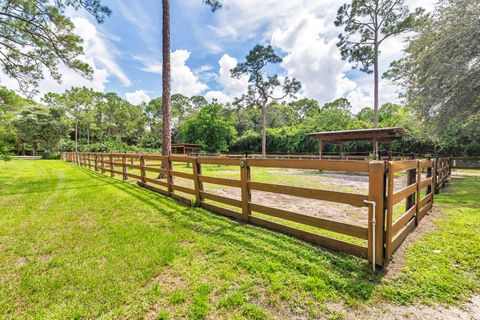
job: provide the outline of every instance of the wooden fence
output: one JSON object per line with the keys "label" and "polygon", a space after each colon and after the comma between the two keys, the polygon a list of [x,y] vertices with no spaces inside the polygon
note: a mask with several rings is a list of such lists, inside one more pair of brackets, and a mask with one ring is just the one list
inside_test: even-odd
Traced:
{"label": "wooden fence", "polygon": [[450,160],[450,164],[451,168],[458,169],[480,169],[480,157],[451,157]]}
{"label": "wooden fence", "polygon": [[[188,205],[196,205],[211,211],[249,223],[288,234],[307,241],[335,250],[366,258],[378,266],[383,266],[408,235],[420,222],[432,207],[434,199],[434,193],[444,187],[450,176],[452,160],[448,158],[429,160],[379,161],[273,159],[248,159],[171,156],[167,157],[156,154],[99,153],[68,153],[62,153],[62,159],[104,173],[108,173],[113,177],[117,175],[124,180],[134,179],[140,186],[173,198]],[[368,175],[368,194],[362,194],[274,184],[253,181],[251,169],[256,167],[294,169],[307,169]],[[307,199],[319,200],[352,206],[364,210],[368,223],[364,226],[308,215],[268,206],[252,201],[252,190]],[[234,166],[239,173],[238,179],[205,175],[202,170],[202,165]],[[205,191],[204,184],[209,184],[232,188],[239,190],[237,198]],[[192,168],[192,173],[182,172],[175,169],[174,163],[183,163]],[[191,182],[190,188],[176,182],[176,177]],[[401,178],[406,179],[406,185],[397,190]],[[329,236],[333,233],[342,236],[338,237]],[[360,241],[349,241],[354,238]],[[405,207],[400,207],[404,201]]]}
{"label": "wooden fence", "polygon": [[[226,154],[218,153],[191,153],[190,156],[193,157],[206,158],[204,157],[213,158],[236,158],[241,159],[245,158],[250,159],[264,159],[263,154],[247,153],[224,153]],[[303,160],[320,160],[320,154],[268,154],[264,157],[267,159],[280,159]],[[323,154],[321,159],[328,160],[365,160],[363,161],[373,160],[373,156],[369,155],[348,155],[350,154],[340,155],[336,154],[332,155],[327,154]],[[409,156],[393,156],[391,160],[402,160],[413,159]],[[389,160],[389,156],[382,155],[380,160]]]}
{"label": "wooden fence", "polygon": [[[386,259],[390,258],[395,250],[400,246],[410,232],[418,225],[420,221],[432,207],[433,203],[433,195],[435,188],[435,180],[433,174],[435,164],[435,160],[407,160],[409,161],[388,162],[388,178],[386,211],[387,215],[386,220],[386,236],[385,243]],[[401,171],[407,171],[407,185],[398,191],[395,190],[395,174]],[[396,220],[393,216],[395,206],[405,200],[406,208],[403,210]],[[425,179],[422,175],[425,170]]]}

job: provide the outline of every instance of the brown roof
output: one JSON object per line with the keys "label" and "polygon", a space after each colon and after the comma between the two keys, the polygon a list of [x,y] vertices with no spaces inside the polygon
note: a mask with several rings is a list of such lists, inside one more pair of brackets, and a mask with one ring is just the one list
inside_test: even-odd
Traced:
{"label": "brown roof", "polygon": [[328,142],[336,142],[359,141],[376,141],[389,142],[395,140],[401,139],[404,135],[405,131],[403,127],[389,127],[385,128],[374,128],[370,129],[348,130],[337,131],[319,132],[311,133],[307,135],[314,139],[320,140]]}
{"label": "brown roof", "polygon": [[197,144],[192,144],[183,143],[179,144],[173,144],[170,146],[175,147],[179,147],[196,148],[201,148],[201,145]]}

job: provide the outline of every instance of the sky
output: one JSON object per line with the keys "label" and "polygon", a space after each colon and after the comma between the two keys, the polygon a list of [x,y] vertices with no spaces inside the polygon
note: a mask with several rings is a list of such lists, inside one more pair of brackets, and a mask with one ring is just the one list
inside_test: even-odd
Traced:
{"label": "sky", "polygon": [[[317,99],[321,104],[342,97],[349,99],[355,111],[373,105],[373,76],[352,69],[352,65],[342,60],[336,44],[341,30],[333,25],[338,8],[346,0],[224,0],[222,8],[213,14],[200,0],[171,0],[172,57],[172,93],[180,93],[188,96],[203,95],[209,100],[216,99],[221,102],[228,102],[246,92],[248,78],[234,79],[230,76],[230,70],[257,44],[272,45],[284,61],[274,70],[282,76],[294,77],[302,83],[302,91],[296,96]],[[161,0],[103,0],[112,9],[112,15],[102,24],[97,24],[93,18],[84,12],[67,12],[76,26],[75,32],[83,38],[85,52],[82,58],[91,64],[94,72],[92,81],[85,79],[63,66],[59,67],[63,76],[61,84],[47,78],[39,84],[40,95],[49,92],[62,92],[72,86],[84,86],[105,92],[115,92],[135,104],[146,102],[161,95],[161,49],[162,15]],[[402,56],[406,35],[387,40],[382,45],[380,59],[380,73],[386,71],[390,63]],[[385,79],[380,82],[380,103],[399,102],[399,89]],[[433,9],[435,0],[406,0],[411,9],[422,5],[428,12]],[[15,82],[2,77],[2,85],[15,88]]]}

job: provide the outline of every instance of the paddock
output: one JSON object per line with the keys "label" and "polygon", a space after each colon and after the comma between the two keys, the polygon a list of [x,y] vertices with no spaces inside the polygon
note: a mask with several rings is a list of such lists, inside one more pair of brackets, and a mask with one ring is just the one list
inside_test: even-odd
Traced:
{"label": "paddock", "polygon": [[[394,252],[428,213],[433,204],[435,192],[440,192],[448,183],[455,158],[425,159],[394,161],[310,160],[270,159],[214,158],[179,156],[166,157],[154,154],[86,153],[63,153],[62,159],[123,180],[136,182],[140,186],[176,199],[188,205],[194,205],[238,220],[281,232],[335,250],[366,258],[378,266],[386,265]],[[479,158],[461,158],[474,164],[470,168],[478,167]]]}

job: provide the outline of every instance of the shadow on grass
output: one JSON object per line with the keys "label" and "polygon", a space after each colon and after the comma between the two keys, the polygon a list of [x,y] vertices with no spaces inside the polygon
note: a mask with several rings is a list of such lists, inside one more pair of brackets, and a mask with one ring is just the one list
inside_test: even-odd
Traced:
{"label": "shadow on grass", "polygon": [[[154,211],[171,220],[172,224],[191,230],[196,233],[224,246],[229,246],[234,252],[238,253],[237,262],[232,268],[239,268],[267,280],[273,272],[288,273],[303,280],[302,284],[307,291],[322,290],[324,285],[330,290],[335,290],[337,294],[343,295],[351,299],[368,300],[379,283],[382,275],[373,273],[368,263],[364,260],[345,254],[333,252],[317,246],[312,245],[292,237],[251,225],[242,223],[210,212],[203,209],[184,206],[172,199],[158,194],[129,183],[109,177],[82,167],[77,167],[77,169],[96,181],[92,186],[110,186],[122,191],[154,209]],[[320,281],[323,285],[318,285],[315,281]],[[271,264],[275,266],[272,271]]]}

